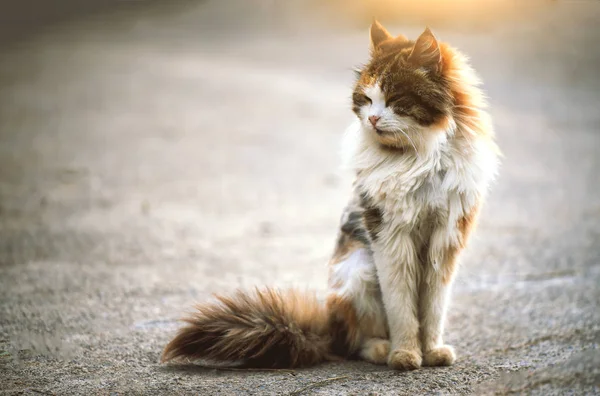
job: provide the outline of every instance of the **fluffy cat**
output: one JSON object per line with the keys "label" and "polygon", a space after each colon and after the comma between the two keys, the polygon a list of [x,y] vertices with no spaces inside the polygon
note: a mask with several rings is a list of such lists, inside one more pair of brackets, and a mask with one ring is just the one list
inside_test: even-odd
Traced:
{"label": "fluffy cat", "polygon": [[369,62],[359,72],[353,95],[353,109],[357,119],[345,136],[344,149],[348,165],[355,173],[354,192],[343,214],[337,243],[329,267],[329,291],[326,304],[322,304],[310,293],[269,289],[218,297],[217,302],[202,305],[164,350],[162,361],[182,358],[206,360],[249,367],[295,367],[312,365],[325,360],[355,357],[401,370],[412,370],[423,366],[451,365],[455,359],[454,349],[442,341],[443,329],[451,285],[457,269],[457,261],[472,232],[489,185],[496,173],[499,153],[476,76],[461,54],[435,38],[428,28],[413,42],[402,36],[394,37],[377,21],[370,28],[371,54]]}

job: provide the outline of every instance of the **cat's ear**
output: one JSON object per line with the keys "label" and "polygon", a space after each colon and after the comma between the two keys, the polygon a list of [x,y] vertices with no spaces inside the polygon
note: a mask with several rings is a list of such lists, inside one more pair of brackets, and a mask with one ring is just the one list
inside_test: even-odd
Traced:
{"label": "cat's ear", "polygon": [[416,41],[413,49],[408,59],[415,66],[423,67],[432,72],[437,73],[441,72],[442,61],[442,57],[438,41],[437,40],[429,28],[426,28],[424,32],[420,35]]}
{"label": "cat's ear", "polygon": [[386,40],[394,38],[377,20],[373,20],[370,29],[370,47],[372,51],[378,48],[380,44]]}

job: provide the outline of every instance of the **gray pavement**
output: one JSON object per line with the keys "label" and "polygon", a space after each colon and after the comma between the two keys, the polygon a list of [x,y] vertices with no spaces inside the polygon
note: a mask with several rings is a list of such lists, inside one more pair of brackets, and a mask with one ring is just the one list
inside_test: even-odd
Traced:
{"label": "gray pavement", "polygon": [[[455,346],[459,356],[456,366],[401,373],[362,362],[343,362],[294,371],[243,372],[158,364],[159,353],[178,326],[177,319],[213,293],[258,285],[295,286],[325,292],[327,259],[332,250],[339,215],[350,188],[351,177],[339,170],[339,140],[352,115],[349,107],[351,67],[364,60],[368,50],[365,27],[332,26],[293,7],[269,7],[270,2],[251,0],[236,4],[214,1],[137,8],[64,21],[3,48],[0,59],[0,391],[4,394],[286,394],[306,388],[303,394],[354,395],[525,393],[543,395],[600,393],[600,78],[600,3],[591,1],[551,2],[529,13],[482,28],[440,25],[434,33],[468,53],[485,81],[504,159],[502,169],[456,284],[447,329],[447,341]],[[413,24],[389,28],[414,37],[424,26]]]}

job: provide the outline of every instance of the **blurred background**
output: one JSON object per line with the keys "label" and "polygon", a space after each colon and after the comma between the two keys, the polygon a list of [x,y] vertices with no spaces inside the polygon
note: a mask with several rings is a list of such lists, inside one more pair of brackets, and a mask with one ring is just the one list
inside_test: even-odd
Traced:
{"label": "blurred background", "polygon": [[[6,394],[149,394],[285,394],[325,378],[346,376],[313,391],[322,394],[379,394],[525,392],[541,395],[598,392],[600,325],[600,77],[600,1],[435,0],[204,0],[105,0],[5,1],[0,3],[0,382]],[[502,168],[455,286],[446,337],[460,356],[456,367],[400,374],[361,362],[335,363],[295,373],[241,373],[157,365],[161,349],[179,325],[177,319],[211,294],[259,285],[310,288],[325,296],[326,266],[353,178],[339,169],[340,138],[353,116],[350,110],[352,68],[366,61],[368,54],[368,26],[375,16],[393,33],[416,38],[428,24],[439,39],[463,50],[483,79],[503,156]]]}

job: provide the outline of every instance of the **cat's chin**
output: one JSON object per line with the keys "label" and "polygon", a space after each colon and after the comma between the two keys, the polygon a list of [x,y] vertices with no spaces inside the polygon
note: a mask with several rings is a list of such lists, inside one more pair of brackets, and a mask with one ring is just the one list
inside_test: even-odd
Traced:
{"label": "cat's chin", "polygon": [[418,154],[424,154],[429,153],[443,146],[448,137],[444,131],[436,130],[425,130],[421,131],[414,131],[401,133],[397,132],[393,133],[389,132],[381,134],[372,131],[370,134],[372,140],[382,147],[393,150],[398,150],[404,152],[415,152]]}
{"label": "cat's chin", "polygon": [[413,132],[396,131],[384,130],[377,128],[369,127],[366,132],[372,137],[372,139],[380,145],[387,148],[404,150],[409,148],[416,150],[417,148],[413,142],[418,139]]}

